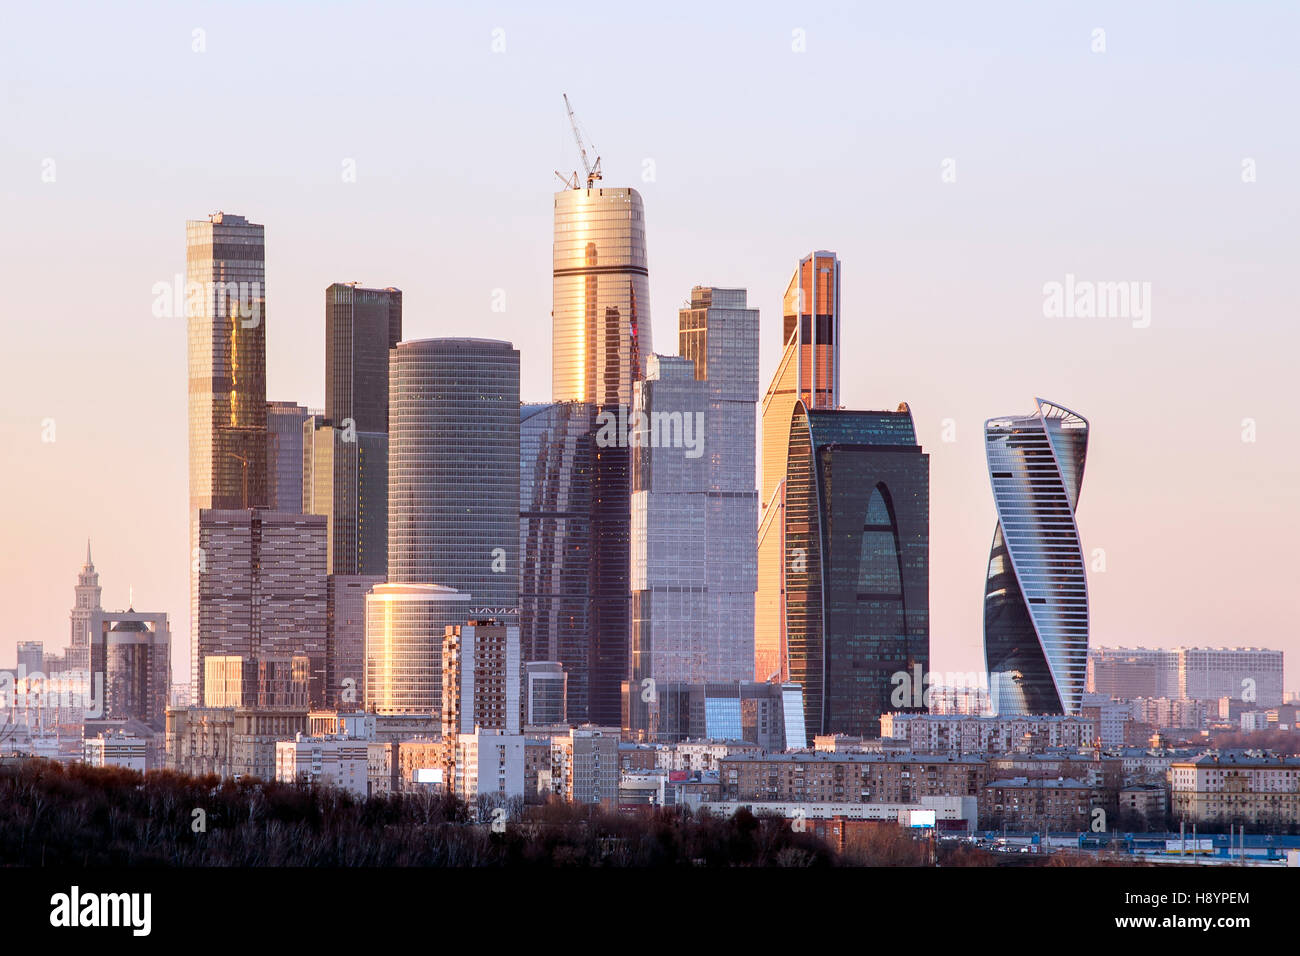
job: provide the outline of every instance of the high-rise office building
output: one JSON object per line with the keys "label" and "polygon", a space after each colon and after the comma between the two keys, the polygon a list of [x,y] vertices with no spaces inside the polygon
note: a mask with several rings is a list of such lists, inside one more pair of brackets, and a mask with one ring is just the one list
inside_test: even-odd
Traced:
{"label": "high-rise office building", "polygon": [[840,262],[834,252],[816,251],[802,258],[790,279],[783,300],[782,351],[778,366],[762,402],[762,453],[758,534],[758,577],[755,604],[755,680],[790,680],[785,584],[787,461],[794,405],[801,400],[810,410],[833,409],[839,406]]}
{"label": "high-rise office building", "polygon": [[696,378],[706,383],[708,400],[703,457],[707,463],[706,566],[708,604],[705,657],[710,681],[749,680],[754,668],[754,620],[757,573],[756,404],[758,399],[759,311],[747,307],[745,289],[693,288],[690,307],[679,311],[679,353],[694,363]]}
{"label": "high-rise office building", "polygon": [[267,403],[267,506],[270,511],[303,513],[304,490],[303,485],[303,448],[304,424],[310,414],[307,408],[292,402],[273,401]]}
{"label": "high-rise office building", "polygon": [[195,655],[203,642],[198,633],[201,548],[199,511],[262,508],[268,503],[267,452],[265,261],[264,227],[241,216],[218,212],[205,219],[186,222],[186,288],[201,289],[203,294],[187,297],[190,590],[191,692],[201,701],[201,663]]}
{"label": "high-rise office building", "polygon": [[481,730],[497,730],[513,736],[521,733],[523,666],[517,625],[500,623],[492,620],[474,620],[461,625],[447,626],[442,645],[442,701],[441,722],[443,739],[450,739],[460,734],[471,734]]}
{"label": "high-rise office building", "polygon": [[88,539],[85,564],[79,573],[74,592],[74,605],[70,613],[70,638],[63,665],[65,670],[88,672],[90,665],[90,641],[93,630],[93,620],[96,614],[102,610],[101,603],[102,588],[92,560],[90,543]]}
{"label": "high-rise office building", "polygon": [[264,655],[306,654],[311,659],[311,700],[314,707],[323,705],[326,691],[327,617],[326,527],[322,516],[263,511],[259,509],[203,509],[199,516],[199,553],[196,559],[198,596],[191,650],[191,692],[195,707],[203,700],[204,660],[208,655],[238,656],[256,660]]}
{"label": "high-rise office building", "polygon": [[592,188],[566,189],[555,194],[553,262],[553,401],[576,401],[602,405],[631,405],[633,382],[641,377],[652,349],[648,288],[648,266],[644,209],[640,195],[634,188]]}
{"label": "high-rise office building", "polygon": [[171,672],[171,637],[167,614],[163,612],[138,612],[129,607],[126,611],[99,611],[93,617],[90,656],[92,679],[101,674],[105,718],[142,720],[158,732],[165,730],[165,714],[169,699]]}
{"label": "high-rise office building", "polygon": [[896,411],[811,410],[802,401],[795,405],[790,432],[785,516],[787,633],[790,678],[803,686],[808,736],[839,733],[854,736],[879,736],[880,714],[894,709],[895,674],[923,675],[929,670],[929,459],[918,444],[910,411],[905,404]]}
{"label": "high-rise office building", "polygon": [[366,596],[372,588],[384,582],[384,575],[347,575],[329,574],[327,584],[327,628],[328,634],[326,676],[328,690],[326,694],[327,705],[342,710],[360,710],[364,709],[365,665],[365,618]]}
{"label": "high-rise office building", "polygon": [[312,415],[304,423],[302,469],[304,492],[304,512],[326,516],[330,574],[384,576],[387,569],[387,522],[388,436],[382,432],[358,432],[332,424],[324,415]]}
{"label": "high-rise office building", "polygon": [[376,586],[366,598],[366,701],[377,712],[439,715],[441,708],[441,649],[445,628],[477,618],[493,618],[512,625],[518,624],[520,467],[519,354],[509,342],[467,338],[443,338],[401,342],[390,355],[388,584]]}
{"label": "high-rise office building", "polygon": [[346,575],[384,575],[387,569],[387,483],[389,395],[389,359],[402,334],[402,292],[396,288],[368,289],[353,283],[334,283],[325,290],[326,348],[325,358],[326,404],[323,416],[314,416],[304,429],[303,473],[305,509],[328,516],[330,573]]}
{"label": "high-rise office building", "polygon": [[[604,412],[625,417],[632,400],[632,384],[644,375],[646,359],[652,352],[644,207],[639,193],[631,188],[589,187],[563,190],[555,195],[553,263],[553,401],[592,404],[597,416]],[[591,594],[589,625],[588,719],[609,725],[620,722],[622,685],[628,677],[630,508],[629,450],[621,443],[598,445],[593,470],[590,568]]]}
{"label": "high-rise office building", "polygon": [[441,714],[442,639],[448,626],[463,623],[471,618],[471,595],[450,588],[428,583],[385,583],[374,586],[365,598],[365,707],[376,714],[429,716],[437,720]]}
{"label": "high-rise office building", "polygon": [[567,671],[566,710],[579,723],[589,718],[590,637],[592,486],[595,452],[593,407],[586,403],[522,404],[520,411],[520,628],[525,661],[556,661]]}
{"label": "high-rise office building", "polygon": [[635,383],[628,439],[632,447],[631,531],[631,596],[630,675],[625,694],[623,727],[629,731],[650,732],[656,685],[672,682],[701,682],[708,679],[707,628],[708,618],[706,525],[709,471],[704,448],[708,385],[695,377],[694,364],[687,358],[651,355],[645,380]]}
{"label": "high-rise office building", "polygon": [[463,337],[402,342],[392,351],[390,432],[388,581],[392,583],[434,583],[469,593],[481,616],[516,622],[518,613],[519,561],[519,352],[508,342]]}
{"label": "high-rise office building", "polygon": [[1086,418],[1038,397],[1033,415],[989,420],[985,424],[986,452],[997,517],[986,581],[984,608],[984,643],[991,698],[999,714],[1077,714],[1085,687],[1089,629],[1089,610],[1084,559],[1075,516],[1085,466],[1089,431]]}

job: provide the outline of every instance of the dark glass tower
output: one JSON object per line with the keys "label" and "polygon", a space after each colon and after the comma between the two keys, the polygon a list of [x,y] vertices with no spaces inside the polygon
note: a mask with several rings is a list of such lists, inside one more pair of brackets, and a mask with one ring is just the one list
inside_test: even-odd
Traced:
{"label": "dark glass tower", "polygon": [[789,445],[785,525],[789,678],[803,686],[808,739],[817,734],[878,735],[880,714],[895,709],[893,675],[924,673],[929,667],[928,557],[929,459],[917,442],[910,411],[905,404],[895,411],[810,410],[802,400],[794,406]]}
{"label": "dark glass tower", "polygon": [[987,574],[984,613],[985,653],[993,702],[1000,714],[1078,714],[1086,679],[1089,629],[1089,609],[1083,553],[1075,517],[1086,458],[1090,424],[1081,415],[1038,398],[1036,412],[1030,416],[989,420],[985,425],[987,459],[998,517]]}
{"label": "dark glass tower", "polygon": [[520,413],[520,626],[524,661],[561,661],[567,676],[567,713],[577,724],[587,720],[590,710],[590,589],[592,481],[595,449],[592,405],[571,401],[567,403],[522,405]]}

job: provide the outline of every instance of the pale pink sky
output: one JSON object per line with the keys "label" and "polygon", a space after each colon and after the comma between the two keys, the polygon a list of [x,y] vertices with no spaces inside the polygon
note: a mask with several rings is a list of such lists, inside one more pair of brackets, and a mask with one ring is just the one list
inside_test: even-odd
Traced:
{"label": "pale pink sky", "polygon": [[[603,161],[607,184],[638,187],[646,204],[655,342],[673,348],[677,308],[694,284],[744,286],[763,315],[763,385],[777,360],[779,299],[799,255],[832,249],[843,259],[844,400],[851,408],[911,405],[932,466],[932,648],[936,670],[981,668],[982,587],[994,517],[979,431],[985,418],[1030,411],[1038,394],[1085,414],[1094,428],[1078,518],[1086,550],[1105,549],[1106,572],[1090,574],[1093,645],[1262,645],[1300,652],[1295,542],[1300,540],[1300,430],[1295,393],[1300,136],[1293,118],[1300,71],[1292,51],[1300,13],[1266,6],[1008,5],[1000,16],[955,5],[928,11],[786,4],[713,10],[669,4],[634,22],[584,3],[566,14],[505,5],[486,13],[305,6],[208,8],[158,4],[127,17],[90,5],[71,17],[32,4],[11,13],[0,46],[6,105],[0,136],[5,351],[0,387],[0,501],[0,666],[9,666],[19,639],[65,645],[76,573],[91,535],[106,602],[170,613],[179,675],[188,659],[185,322],[151,315],[152,285],[184,271],[184,221],[223,208],[267,225],[269,399],[323,403],[323,288],[336,280],[403,288],[407,337],[469,333],[511,339],[522,351],[525,399],[549,399],[552,170],[577,166],[559,94],[567,90]],[[1081,280],[1150,282],[1151,327],[1122,318],[1044,318],[1043,286],[1071,274]],[[356,160],[356,183],[341,179],[344,160]],[[1255,420],[1256,441],[1242,441],[1243,419]],[[1105,29],[1106,51],[1093,53],[1094,29]],[[56,441],[42,442],[43,420],[54,419]],[[506,312],[491,311],[496,289],[505,290]]]}

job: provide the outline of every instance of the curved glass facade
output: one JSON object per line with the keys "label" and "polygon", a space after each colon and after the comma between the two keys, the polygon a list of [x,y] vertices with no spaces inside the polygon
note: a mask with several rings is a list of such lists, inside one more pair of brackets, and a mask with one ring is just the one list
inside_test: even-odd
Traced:
{"label": "curved glass facade", "polygon": [[811,410],[801,401],[794,406],[790,429],[785,526],[786,615],[789,680],[803,685],[808,739],[818,734],[879,735],[880,714],[893,710],[894,674],[906,673],[912,681],[929,667],[928,565],[929,461],[916,440],[911,414],[905,405],[894,411]]}
{"label": "curved glass facade", "polygon": [[1037,398],[1037,412],[1031,416],[988,420],[985,424],[987,462],[998,516],[987,574],[984,613],[985,652],[992,698],[1000,714],[1078,714],[1086,680],[1089,613],[1084,559],[1075,517],[1086,458],[1089,429],[1088,420],[1063,407]]}
{"label": "curved glass facade", "polygon": [[440,584],[473,595],[474,613],[505,619],[517,614],[519,574],[519,352],[508,342],[480,339],[444,338],[403,342],[391,351],[388,490],[388,578],[391,583]]}
{"label": "curved glass facade", "polygon": [[520,588],[520,627],[524,661],[561,661],[567,675],[566,712],[578,723],[587,720],[590,676],[590,642],[589,621],[592,487],[594,460],[594,409],[589,404],[572,402],[553,404],[526,404],[520,408],[520,487],[519,520],[521,573]]}
{"label": "curved glass facade", "polygon": [[553,401],[630,406],[633,382],[643,376],[646,358],[652,351],[648,289],[648,272],[644,210],[640,194],[632,188],[568,189],[555,194],[553,262]]}
{"label": "curved glass facade", "polygon": [[440,719],[442,700],[442,644],[446,626],[465,623],[470,615],[471,595],[433,584],[377,584],[365,598],[365,700],[367,709],[379,714],[431,715]]}

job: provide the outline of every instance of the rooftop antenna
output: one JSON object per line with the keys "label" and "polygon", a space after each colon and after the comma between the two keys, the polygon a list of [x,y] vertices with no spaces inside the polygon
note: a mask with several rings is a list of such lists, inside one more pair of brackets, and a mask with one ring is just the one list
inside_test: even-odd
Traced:
{"label": "rooftop antenna", "polygon": [[[586,174],[586,185],[588,189],[592,188],[595,181],[601,179],[601,157],[597,155],[594,164],[590,162],[588,156],[573,109],[566,94],[562,94],[565,104],[566,110],[582,160]],[[578,176],[575,170],[572,178],[564,177],[557,172],[561,179],[571,184],[571,188],[578,188]]]}

